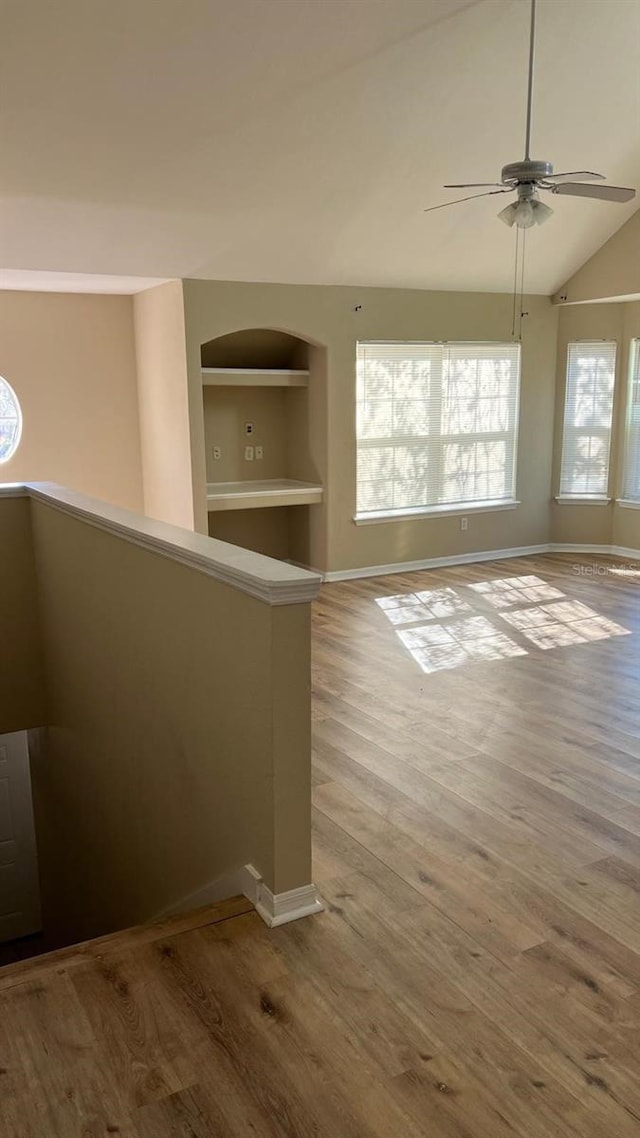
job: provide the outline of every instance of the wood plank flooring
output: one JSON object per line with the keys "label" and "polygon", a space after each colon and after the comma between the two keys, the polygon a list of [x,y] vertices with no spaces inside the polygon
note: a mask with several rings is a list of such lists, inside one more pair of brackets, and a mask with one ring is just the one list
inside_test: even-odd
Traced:
{"label": "wood plank flooring", "polygon": [[314,875],[328,906],[323,915],[270,931],[241,902],[227,919],[191,921],[0,970],[0,1137],[13,1138],[308,1138],[640,1138],[640,562],[620,574],[613,560],[543,556],[325,586],[314,612]]}

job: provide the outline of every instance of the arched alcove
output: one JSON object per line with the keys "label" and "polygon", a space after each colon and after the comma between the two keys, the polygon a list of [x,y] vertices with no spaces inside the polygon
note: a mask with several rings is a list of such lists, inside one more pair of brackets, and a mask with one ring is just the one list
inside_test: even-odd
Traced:
{"label": "arched alcove", "polygon": [[201,345],[201,361],[203,367],[245,368],[264,369],[307,369],[309,362],[309,342],[292,334],[271,329],[254,328],[240,330],[219,337]]}
{"label": "arched alcove", "polygon": [[325,564],[325,512],[323,503],[326,466],[326,352],[323,347],[283,329],[245,328],[219,336],[201,345],[203,407],[209,535],[274,557],[320,568]]}

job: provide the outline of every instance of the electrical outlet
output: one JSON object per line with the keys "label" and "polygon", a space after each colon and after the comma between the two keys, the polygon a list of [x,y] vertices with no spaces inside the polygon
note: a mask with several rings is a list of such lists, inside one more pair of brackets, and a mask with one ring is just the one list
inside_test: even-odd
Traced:
{"label": "electrical outlet", "polygon": [[244,453],[245,461],[254,461],[254,446],[245,446]]}
{"label": "electrical outlet", "polygon": [[468,518],[463,516],[460,520],[460,530],[463,531],[467,531],[468,527]]}
{"label": "electrical outlet", "polygon": [[264,456],[263,449],[263,445],[255,446],[255,460],[262,460]]}
{"label": "electrical outlet", "polygon": [[221,460],[221,448],[218,446],[213,446],[212,451],[214,461],[215,460]]}
{"label": "electrical outlet", "polygon": [[246,437],[252,436],[254,432],[254,426],[253,422],[245,422],[244,427],[244,432]]}

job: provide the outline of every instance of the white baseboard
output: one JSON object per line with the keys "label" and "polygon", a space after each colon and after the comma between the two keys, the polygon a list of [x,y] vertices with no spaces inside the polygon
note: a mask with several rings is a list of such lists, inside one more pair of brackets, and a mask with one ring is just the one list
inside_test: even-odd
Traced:
{"label": "white baseboard", "polygon": [[601,544],[575,543],[565,543],[551,542],[548,546],[548,551],[554,553],[554,552],[583,554],[591,554],[610,555],[612,551],[612,546]]}
{"label": "white baseboard", "polygon": [[479,551],[448,556],[344,570],[325,572],[324,577],[327,582],[343,581],[365,577],[382,576],[428,569],[527,556],[549,552],[549,544],[544,544],[496,550]]}
{"label": "white baseboard", "polygon": [[630,560],[640,560],[640,550],[636,549],[619,546],[612,546],[611,550],[614,555],[627,558]]}
{"label": "white baseboard", "polygon": [[271,928],[323,911],[324,906],[318,895],[315,885],[311,884],[278,894],[275,894],[261,881],[258,886],[258,895],[255,905],[258,913],[267,925]]}
{"label": "white baseboard", "polygon": [[386,564],[346,570],[325,572],[324,577],[326,582],[336,582],[368,577],[383,576],[435,568],[450,567],[473,563],[509,559],[553,552],[610,555],[626,557],[632,560],[640,560],[640,550],[604,544],[544,543],[530,546],[488,551],[482,551],[414,561]]}
{"label": "white baseboard", "polygon": [[247,864],[202,887],[160,912],[155,919],[161,919],[182,913],[238,895],[244,895],[253,903],[259,915],[269,927],[275,927],[322,911],[324,907],[313,884],[307,885],[275,895],[264,882],[259,872],[252,865]]}
{"label": "white baseboard", "polygon": [[575,553],[578,554],[590,554],[625,557],[631,560],[640,560],[640,549],[628,548],[616,545],[594,544],[556,543],[550,543],[548,547],[549,552]]}

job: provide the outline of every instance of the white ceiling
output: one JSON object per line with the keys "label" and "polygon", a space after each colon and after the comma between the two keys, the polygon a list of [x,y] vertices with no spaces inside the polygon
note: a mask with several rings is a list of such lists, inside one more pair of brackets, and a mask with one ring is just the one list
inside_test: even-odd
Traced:
{"label": "white ceiling", "polygon": [[[426,215],[422,208],[462,195],[441,188],[448,181],[484,181],[499,177],[501,166],[522,156],[529,4],[521,0],[151,0],[0,0],[3,99],[0,263],[8,270],[152,278],[180,277],[507,291],[511,288],[514,236],[495,216],[510,197],[489,197]],[[640,187],[640,0],[540,0],[532,153],[561,170],[601,170],[613,183]],[[556,216],[527,238],[527,287],[551,294],[639,207],[548,197]]]}

